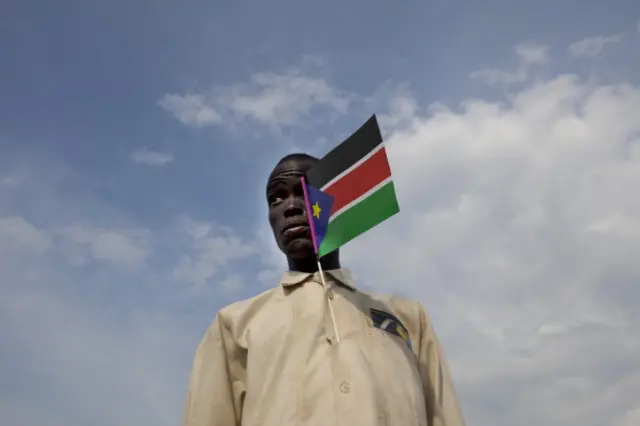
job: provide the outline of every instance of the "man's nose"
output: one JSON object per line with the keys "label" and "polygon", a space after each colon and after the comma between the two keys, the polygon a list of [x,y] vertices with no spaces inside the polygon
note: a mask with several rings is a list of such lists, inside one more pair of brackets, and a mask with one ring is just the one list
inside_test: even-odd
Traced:
{"label": "man's nose", "polygon": [[304,215],[305,211],[305,207],[303,201],[297,197],[293,197],[286,201],[288,202],[284,211],[284,217],[291,217],[295,216]]}

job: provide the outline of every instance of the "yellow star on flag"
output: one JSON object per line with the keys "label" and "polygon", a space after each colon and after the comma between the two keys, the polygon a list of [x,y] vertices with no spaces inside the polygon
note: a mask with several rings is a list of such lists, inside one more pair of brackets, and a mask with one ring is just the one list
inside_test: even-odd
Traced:
{"label": "yellow star on flag", "polygon": [[318,218],[319,220],[320,218],[320,214],[322,209],[320,207],[318,202],[317,202],[312,206],[313,212],[313,216]]}

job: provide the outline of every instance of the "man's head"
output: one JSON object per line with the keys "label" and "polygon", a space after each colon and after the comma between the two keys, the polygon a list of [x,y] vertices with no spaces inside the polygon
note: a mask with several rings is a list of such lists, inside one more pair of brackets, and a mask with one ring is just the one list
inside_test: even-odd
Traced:
{"label": "man's head", "polygon": [[304,198],[304,193],[300,178],[320,160],[307,154],[297,153],[287,155],[279,161],[271,173],[267,183],[266,194],[269,210],[269,221],[279,248],[280,248],[290,261],[313,258],[314,252]]}

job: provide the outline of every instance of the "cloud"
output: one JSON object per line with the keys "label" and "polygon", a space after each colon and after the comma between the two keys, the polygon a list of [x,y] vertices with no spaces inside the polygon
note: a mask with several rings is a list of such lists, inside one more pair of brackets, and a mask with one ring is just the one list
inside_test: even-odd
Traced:
{"label": "cloud", "polygon": [[[419,106],[417,101],[411,92],[407,84],[393,86],[385,85],[376,92],[370,101],[373,110],[381,110],[381,113],[376,114],[382,132],[388,132],[400,128],[404,128],[411,125],[414,118],[419,111]],[[341,139],[346,139],[347,135]]]}
{"label": "cloud", "polygon": [[[179,423],[194,349],[217,307],[229,299],[224,294],[241,295],[248,276],[243,269],[230,271],[225,263],[251,252],[230,229],[184,217],[165,229],[126,228],[111,226],[97,227],[80,220],[66,227],[36,226],[22,216],[0,217],[0,328],[3,386],[0,386],[0,407],[4,425],[42,424],[49,426],[90,423],[101,426],[137,424],[174,425]],[[194,257],[197,272],[203,272],[203,262],[210,260],[215,267],[215,287],[210,281],[205,284],[216,291],[192,294],[186,286],[178,285],[168,275],[179,262],[181,253]],[[71,200],[58,198],[60,208],[64,209]],[[62,212],[51,208],[47,213],[54,216]],[[94,216],[93,221],[106,221],[107,217]],[[76,261],[70,264],[61,260],[69,257]]]}
{"label": "cloud", "polygon": [[170,113],[183,124],[198,128],[220,123],[222,121],[222,117],[214,107],[210,105],[208,101],[203,94],[188,93],[184,95],[170,93],[163,96],[158,102],[161,107]]}
{"label": "cloud", "polygon": [[518,44],[515,48],[515,52],[518,58],[518,68],[514,71],[506,71],[494,68],[487,68],[475,71],[470,74],[470,77],[475,80],[479,80],[491,85],[501,84],[506,86],[525,82],[529,77],[530,72],[533,67],[545,64],[548,60],[548,46],[530,42]]}
{"label": "cloud", "polygon": [[290,67],[280,72],[264,71],[253,73],[247,82],[224,86],[215,87],[207,93],[192,93],[184,95],[168,94],[161,99],[160,105],[179,119],[183,124],[194,127],[203,127],[209,125],[225,125],[232,128],[237,122],[246,122],[266,126],[276,130],[284,126],[297,126],[307,120],[311,111],[320,111],[325,114],[341,115],[346,113],[352,100],[349,94],[340,91],[329,84],[322,72],[322,62],[319,58],[308,57],[296,66]]}
{"label": "cloud", "polygon": [[234,274],[228,276],[220,281],[218,288],[225,292],[232,294],[239,294],[240,290],[244,288],[246,284],[242,275],[238,274]]}
{"label": "cloud", "polygon": [[535,43],[521,43],[515,47],[516,54],[519,58],[522,64],[527,66],[532,65],[538,65],[546,63],[548,60],[548,46],[542,45]]}
{"label": "cloud", "polygon": [[[441,105],[425,105],[406,95],[395,99],[388,112],[392,123],[395,113],[404,124],[393,129],[386,140],[402,213],[343,248],[344,265],[354,268],[365,285],[380,291],[400,293],[418,298],[429,310],[450,359],[467,418],[475,424],[511,425],[622,424],[637,415],[640,372],[640,317],[638,313],[640,269],[636,254],[640,252],[640,199],[635,195],[640,184],[640,87],[626,83],[596,86],[573,74],[559,74],[515,90],[505,102],[469,98],[456,109]],[[521,54],[521,62],[541,63],[544,55]]]}
{"label": "cloud", "polygon": [[21,176],[12,175],[8,174],[6,175],[0,176],[0,188],[5,189],[9,189],[18,187],[22,180]]}
{"label": "cloud", "polygon": [[[17,275],[12,275],[10,291],[4,291],[0,301],[0,334],[4,343],[0,353],[7,369],[3,371],[5,387],[0,388],[0,410],[3,414],[3,424],[8,426],[32,424],[56,426],[91,423],[98,426],[137,424],[178,424],[181,416],[180,403],[183,399],[188,367],[186,363],[178,361],[191,358],[193,342],[200,337],[199,330],[187,327],[180,317],[168,317],[147,312],[134,314],[126,313],[117,320],[105,316],[99,306],[60,294],[64,284],[47,277],[52,289],[37,291]],[[21,396],[21,389],[28,389],[29,396]],[[7,279],[6,271],[1,271],[0,278]],[[28,292],[20,288],[27,286]]]}
{"label": "cloud", "polygon": [[[257,246],[250,240],[244,240],[236,235],[228,228],[217,226],[211,223],[198,221],[186,218],[182,222],[182,226],[190,238],[190,248],[187,254],[183,254],[172,273],[173,278],[177,280],[187,282],[200,289],[206,286],[214,277],[219,278],[219,270],[231,262],[249,257],[257,252]],[[236,291],[242,286],[242,280],[239,274],[234,274],[223,278],[218,288],[228,291]]]}
{"label": "cloud", "polygon": [[591,37],[580,40],[569,45],[568,50],[570,55],[574,57],[596,57],[609,45],[621,42],[623,39],[623,34],[614,34],[616,35]]}
{"label": "cloud", "polygon": [[48,235],[38,229],[22,217],[15,216],[0,218],[0,253],[13,252],[18,251],[22,253],[41,253],[51,248],[52,242]]}
{"label": "cloud", "polygon": [[225,96],[229,108],[236,116],[246,118],[275,127],[297,125],[302,117],[309,113],[313,108],[324,107],[328,110],[343,114],[345,113],[349,104],[349,100],[330,86],[324,79],[305,75],[298,69],[294,68],[288,70],[282,74],[267,72],[257,73],[252,76],[250,83],[233,87],[231,93]]}
{"label": "cloud", "polygon": [[[41,424],[51,426],[91,423],[101,425],[160,423],[176,424],[180,417],[178,404],[184,394],[182,383],[189,367],[175,360],[190,358],[192,344],[198,337],[199,330],[185,327],[184,318],[173,315],[169,318],[148,305],[131,310],[123,308],[122,299],[131,296],[123,287],[126,277],[118,273],[119,268],[104,268],[105,277],[98,274],[80,274],[78,269],[58,260],[65,254],[65,239],[69,238],[89,252],[88,256],[107,261],[107,266],[127,266],[140,260],[142,255],[132,238],[107,230],[75,225],[59,234],[53,228],[37,227],[23,217],[13,216],[0,219],[0,327],[3,386],[0,386],[0,410],[5,425]],[[106,280],[111,293],[104,294],[99,290]],[[139,284],[146,278],[138,276]],[[48,214],[53,215],[57,212],[51,209]]]}
{"label": "cloud", "polygon": [[621,426],[634,426],[638,424],[640,424],[640,409],[636,409],[629,411],[625,414],[624,419],[621,423]]}
{"label": "cloud", "polygon": [[81,265],[85,263],[89,257],[95,261],[108,263],[118,267],[133,268],[141,266],[149,255],[148,236],[146,230],[123,230],[103,229],[82,224],[74,224],[57,232],[68,245],[69,253],[74,264]]}
{"label": "cloud", "polygon": [[163,166],[169,163],[174,161],[173,155],[167,153],[156,151],[150,150],[147,148],[141,148],[132,152],[129,157],[133,162],[153,166]]}

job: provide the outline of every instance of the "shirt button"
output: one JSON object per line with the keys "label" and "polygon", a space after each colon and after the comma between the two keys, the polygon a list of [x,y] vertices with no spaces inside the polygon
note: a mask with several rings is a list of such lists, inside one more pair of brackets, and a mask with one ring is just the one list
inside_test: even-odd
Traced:
{"label": "shirt button", "polygon": [[343,382],[340,386],[340,390],[342,393],[347,394],[351,392],[351,384],[347,382]]}
{"label": "shirt button", "polygon": [[334,298],[334,294],[333,290],[328,290],[328,296],[329,300],[333,300]]}

